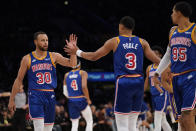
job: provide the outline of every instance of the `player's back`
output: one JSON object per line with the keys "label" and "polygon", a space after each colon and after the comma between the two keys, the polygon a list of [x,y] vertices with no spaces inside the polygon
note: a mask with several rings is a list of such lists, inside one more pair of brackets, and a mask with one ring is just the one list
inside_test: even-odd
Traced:
{"label": "player's back", "polygon": [[124,75],[129,75],[138,74],[143,75],[143,50],[142,45],[140,41],[140,38],[136,36],[129,37],[125,36],[117,36],[118,46],[115,52],[114,53],[114,58],[113,56],[114,62],[114,68],[115,76],[118,77]]}
{"label": "player's back", "polygon": [[65,79],[66,79],[67,88],[69,99],[69,100],[78,101],[83,100],[85,98],[82,90],[82,81],[81,72],[83,71],[79,70],[73,70],[69,72]]}
{"label": "player's back", "polygon": [[33,89],[40,90],[53,90],[55,89],[57,85],[56,78],[56,66],[53,61],[51,53],[47,51],[44,57],[40,58],[38,58],[35,54],[35,52],[31,52],[29,55],[29,64],[27,73],[28,77],[28,82],[29,90]]}
{"label": "player's back", "polygon": [[175,28],[173,32],[172,31],[170,40],[171,48],[171,71],[174,73],[178,73],[190,70],[192,70],[196,69],[196,40],[193,40],[193,35],[195,27],[196,29],[196,24],[194,23],[192,23],[188,28],[184,30],[180,30],[177,28]]}

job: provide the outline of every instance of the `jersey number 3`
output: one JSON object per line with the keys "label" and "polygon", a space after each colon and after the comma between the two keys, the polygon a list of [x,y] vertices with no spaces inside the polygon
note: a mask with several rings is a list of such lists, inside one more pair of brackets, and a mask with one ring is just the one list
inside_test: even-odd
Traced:
{"label": "jersey number 3", "polygon": [[125,65],[127,69],[132,70],[134,70],[136,67],[136,55],[133,53],[127,53],[125,56],[126,59],[128,59],[128,64]]}
{"label": "jersey number 3", "polygon": [[37,79],[38,77],[37,83],[40,84],[45,84],[43,83],[51,84],[52,83],[51,74],[50,72],[44,72],[46,73],[39,72],[37,73],[36,74]]}
{"label": "jersey number 3", "polygon": [[71,85],[71,89],[72,87],[74,91],[78,90],[77,80],[76,82],[76,80],[72,80]]}

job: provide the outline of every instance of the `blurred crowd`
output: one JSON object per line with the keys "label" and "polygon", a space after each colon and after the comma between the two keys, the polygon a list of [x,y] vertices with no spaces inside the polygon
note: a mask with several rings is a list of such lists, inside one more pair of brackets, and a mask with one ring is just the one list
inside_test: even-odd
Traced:
{"label": "blurred crowd", "polygon": [[[10,92],[1,92],[0,95],[0,130],[3,131],[33,131],[33,124],[28,114],[28,107],[23,105],[21,109],[16,109],[15,113],[9,112],[7,108],[7,104],[9,99]],[[108,102],[104,104],[94,105],[93,104],[90,106],[92,111],[93,119],[93,131],[117,131],[113,107],[113,101],[108,100]],[[56,110],[55,123],[53,129],[53,131],[70,131],[71,129],[71,123],[68,112],[67,103],[67,99],[63,96],[57,100],[56,106]],[[150,95],[149,93],[145,93],[144,97],[144,101],[143,101],[141,114],[139,116],[137,125],[138,131],[153,131],[154,126],[153,119],[153,115],[150,100]],[[86,122],[85,121],[81,115],[81,118],[79,122],[79,126],[78,131],[85,131]],[[169,112],[167,114],[167,118],[169,122],[173,129],[174,131],[176,128],[176,124],[173,124],[170,119]],[[25,113],[21,113],[24,109]],[[24,121],[21,120],[24,118]]]}

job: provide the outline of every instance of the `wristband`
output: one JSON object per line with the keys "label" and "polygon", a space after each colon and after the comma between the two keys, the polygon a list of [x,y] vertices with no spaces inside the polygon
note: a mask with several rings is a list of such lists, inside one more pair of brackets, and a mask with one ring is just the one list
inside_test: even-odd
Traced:
{"label": "wristband", "polygon": [[81,57],[81,53],[84,51],[78,49],[76,52],[76,55],[79,57]]}

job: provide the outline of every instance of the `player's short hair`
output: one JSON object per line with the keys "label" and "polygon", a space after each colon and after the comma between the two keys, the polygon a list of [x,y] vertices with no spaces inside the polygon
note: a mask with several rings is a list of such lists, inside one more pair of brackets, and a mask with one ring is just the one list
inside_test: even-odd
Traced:
{"label": "player's short hair", "polygon": [[189,18],[192,14],[192,7],[188,2],[182,1],[181,2],[177,2],[174,7],[174,10],[179,11],[183,14],[182,15]]}
{"label": "player's short hair", "polygon": [[42,34],[46,34],[46,33],[42,31],[37,31],[39,32],[35,32],[33,36],[34,40],[36,40],[39,35]]}
{"label": "player's short hair", "polygon": [[135,21],[132,17],[128,16],[125,16],[121,18],[120,23],[120,24],[124,25],[127,29],[134,30],[135,25]]}
{"label": "player's short hair", "polygon": [[164,53],[163,49],[159,46],[156,45],[152,47],[152,50],[156,51],[155,50],[159,52],[163,57]]}
{"label": "player's short hair", "polygon": [[81,62],[78,58],[77,61],[77,65],[74,67],[72,68],[75,69],[82,67],[81,66]]}

